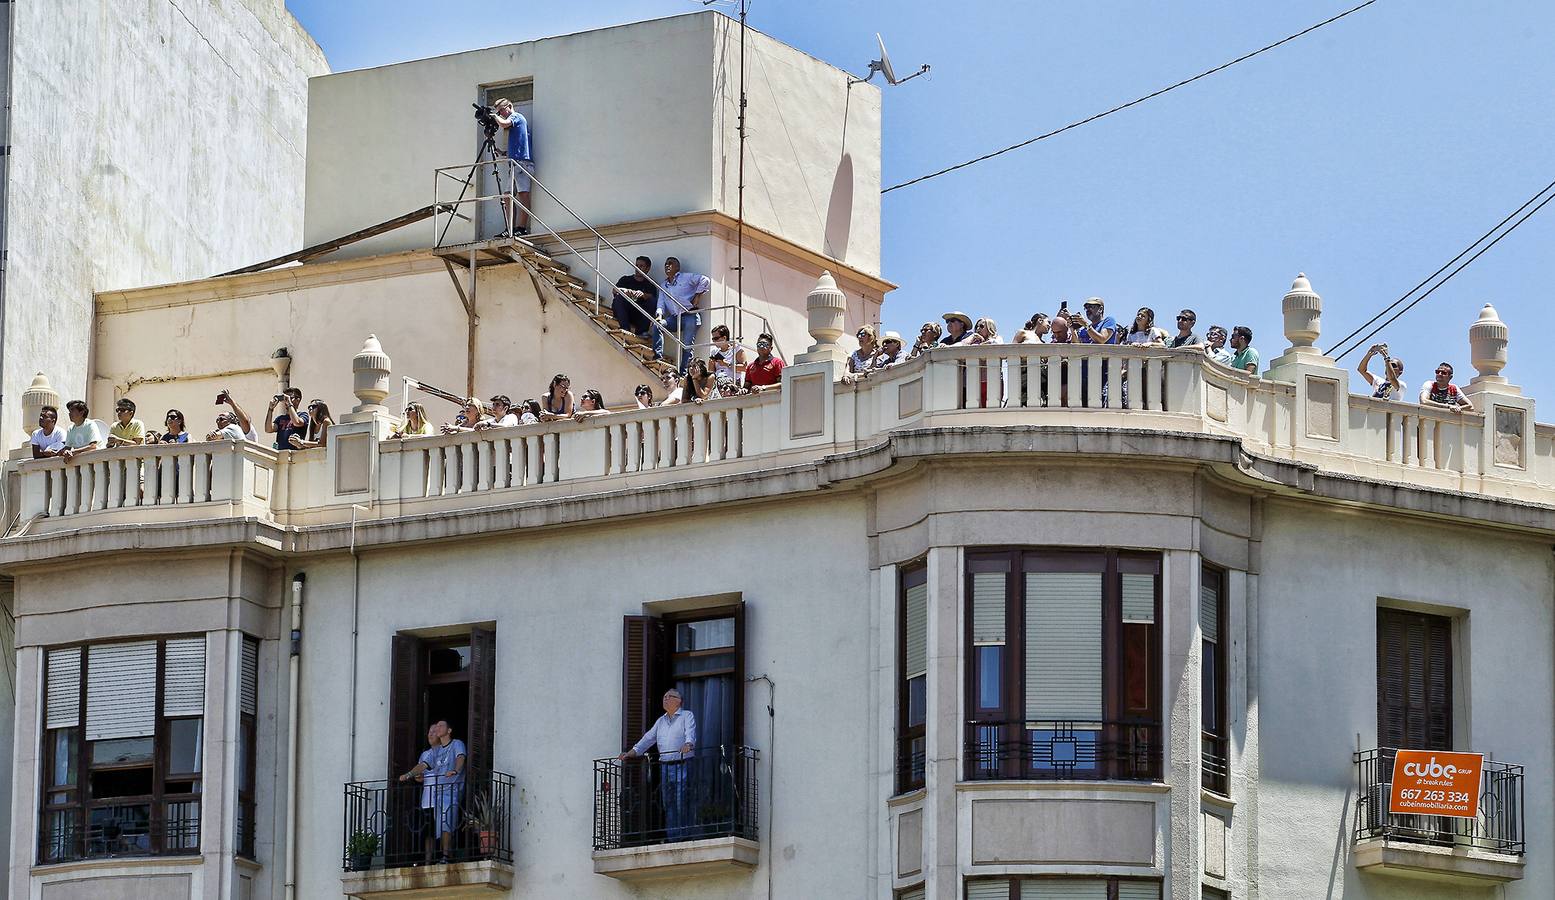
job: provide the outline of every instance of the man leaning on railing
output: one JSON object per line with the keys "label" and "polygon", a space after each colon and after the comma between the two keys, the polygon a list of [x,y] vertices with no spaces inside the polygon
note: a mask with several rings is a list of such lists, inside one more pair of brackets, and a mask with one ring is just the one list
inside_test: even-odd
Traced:
{"label": "man leaning on railing", "polygon": [[618,756],[618,761],[640,756],[651,747],[658,747],[661,766],[660,786],[664,809],[667,840],[674,841],[683,839],[694,824],[688,815],[687,766],[692,760],[696,737],[696,721],[693,712],[681,708],[682,699],[678,690],[672,688],[665,693],[662,701],[665,712],[633,747]]}

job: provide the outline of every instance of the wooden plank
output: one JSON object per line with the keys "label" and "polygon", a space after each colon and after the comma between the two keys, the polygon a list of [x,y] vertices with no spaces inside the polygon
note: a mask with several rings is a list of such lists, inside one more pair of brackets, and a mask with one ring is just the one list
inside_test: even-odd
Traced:
{"label": "wooden plank", "polygon": [[451,204],[431,204],[421,208],[335,239],[311,246],[290,254],[220,274],[215,277],[221,277],[259,272],[294,262],[302,262],[334,251],[350,244],[386,233],[411,224],[422,221],[450,208]]}

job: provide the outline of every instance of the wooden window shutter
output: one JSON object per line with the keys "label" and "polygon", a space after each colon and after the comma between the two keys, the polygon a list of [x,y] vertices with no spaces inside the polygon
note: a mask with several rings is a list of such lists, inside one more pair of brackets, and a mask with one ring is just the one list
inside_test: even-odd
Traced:
{"label": "wooden window shutter", "polygon": [[622,749],[631,748],[657,718],[660,707],[656,694],[664,674],[665,642],[661,620],[651,616],[625,616],[623,628],[622,737]]}
{"label": "wooden window shutter", "polygon": [[78,647],[47,651],[45,729],[77,727],[80,721],[81,649]]}
{"label": "wooden window shutter", "polygon": [[1102,576],[1098,573],[1034,573],[1026,573],[1025,717],[1029,721],[1063,721],[1098,722],[1103,719],[1102,632]]}
{"label": "wooden window shutter", "polygon": [[480,772],[491,772],[494,750],[494,705],[496,660],[495,649],[496,631],[472,626],[469,692],[468,733],[466,743],[468,753],[467,766]]}
{"label": "wooden window shutter", "polygon": [[157,697],[157,641],[99,645],[89,648],[86,703],[86,739],[90,741],[151,736],[155,733]]}
{"label": "wooden window shutter", "polygon": [[259,640],[245,636],[242,643],[242,650],[240,676],[240,712],[249,715],[257,715],[258,690],[259,676],[258,668]]}
{"label": "wooden window shutter", "polygon": [[163,684],[163,715],[169,717],[204,716],[206,643],[204,638],[172,639],[165,642]]}
{"label": "wooden window shutter", "polygon": [[1451,750],[1452,735],[1451,621],[1447,618],[1380,608],[1377,627],[1378,707],[1378,744],[1383,747],[1434,750]]}
{"label": "wooden window shutter", "polygon": [[423,715],[423,680],[421,676],[422,641],[414,636],[396,634],[391,639],[391,676],[389,712],[389,780],[394,779],[414,766],[425,743],[425,735],[428,723],[420,722]]}

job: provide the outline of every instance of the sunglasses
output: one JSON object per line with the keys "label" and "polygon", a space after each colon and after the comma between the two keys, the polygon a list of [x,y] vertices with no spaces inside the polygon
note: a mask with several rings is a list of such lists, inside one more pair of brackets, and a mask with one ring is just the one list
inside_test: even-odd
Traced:
{"label": "sunglasses", "polygon": [[1195,321],[1195,319],[1190,316],[1179,315],[1175,317],[1177,321]]}

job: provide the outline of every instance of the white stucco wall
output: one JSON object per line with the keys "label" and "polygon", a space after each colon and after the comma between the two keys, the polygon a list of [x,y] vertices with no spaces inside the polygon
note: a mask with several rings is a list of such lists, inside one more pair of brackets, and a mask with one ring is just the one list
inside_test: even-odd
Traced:
{"label": "white stucco wall", "polygon": [[1555,894],[1555,862],[1548,853],[1555,836],[1549,804],[1552,724],[1552,558],[1548,543],[1459,528],[1440,528],[1308,506],[1269,505],[1265,511],[1259,584],[1258,683],[1261,771],[1257,786],[1260,896],[1430,900],[1466,896],[1460,886],[1359,874],[1349,860],[1355,810],[1356,775],[1351,753],[1377,746],[1376,612],[1380,602],[1455,611],[1460,625],[1454,636],[1455,749],[1491,753],[1497,759],[1526,766],[1526,878],[1504,886],[1505,898],[1545,898]]}
{"label": "white stucco wall", "polygon": [[[532,142],[538,178],[582,218],[597,226],[714,209],[736,213],[738,29],[725,15],[709,11],[315,78],[310,82],[306,238],[309,245],[328,240],[432,203],[434,168],[473,161],[481,140],[470,106],[488,86],[533,79]],[[846,73],[752,30],[746,47],[750,109],[745,212],[750,224],[874,275],[879,271],[879,90],[867,84],[846,89]],[[420,223],[337,251],[346,257],[428,246],[432,225]],[[534,202],[538,217],[561,231],[577,223],[536,188]],[[456,222],[448,240],[466,239],[469,226]],[[843,165],[843,113],[848,113],[847,164]]]}
{"label": "white stucco wall", "polygon": [[[770,865],[774,897],[861,897],[870,895],[867,847],[876,818],[867,746],[874,731],[868,704],[870,600],[862,501],[853,497],[711,512],[694,522],[685,517],[463,543],[372,552],[361,559],[356,778],[383,778],[386,756],[390,637],[398,630],[495,621],[497,636],[496,769],[514,774],[515,893],[534,896],[627,897],[634,888],[592,871],[592,759],[615,754],[620,745],[622,615],[641,614],[646,602],[738,591],[746,603],[746,676],[767,675],[776,683],[775,721],[767,719],[765,683],[746,685],[744,742],[760,750],[761,868],[748,875],[683,879],[643,891],[648,896],[764,898]],[[343,691],[349,679],[350,559],[307,563],[301,770],[306,783],[301,806],[299,896],[337,896],[340,876],[340,784],[352,779]],[[777,539],[774,515],[783,529],[806,535],[803,541]],[[464,590],[460,573],[481,573]]]}
{"label": "white stucco wall", "polygon": [[15,4],[14,85],[6,221],[8,249],[4,282],[0,420],[9,439],[21,439],[14,411],[34,372],[45,369],[63,395],[78,396],[86,388],[93,292],[205,276],[294,249],[300,239],[306,78],[328,70],[322,52],[278,0],[239,0],[218,4],[151,0],[130,10],[106,0]]}

